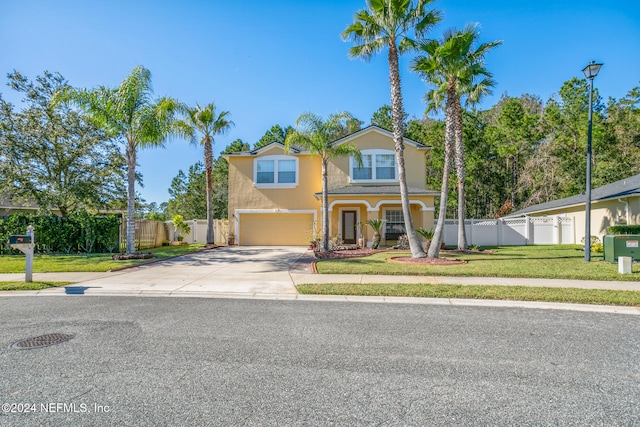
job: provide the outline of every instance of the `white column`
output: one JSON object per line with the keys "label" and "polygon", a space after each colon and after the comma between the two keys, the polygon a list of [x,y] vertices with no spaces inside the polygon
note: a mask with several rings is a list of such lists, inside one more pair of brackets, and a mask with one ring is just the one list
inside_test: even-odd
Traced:
{"label": "white column", "polygon": [[31,224],[27,228],[27,235],[31,237],[31,242],[29,247],[25,250],[26,258],[26,267],[25,282],[32,282],[33,258],[35,237],[34,232],[34,228]]}

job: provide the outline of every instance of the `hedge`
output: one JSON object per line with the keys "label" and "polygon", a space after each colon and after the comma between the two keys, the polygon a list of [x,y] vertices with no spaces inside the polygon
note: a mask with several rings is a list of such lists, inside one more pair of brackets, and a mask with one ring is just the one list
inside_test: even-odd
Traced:
{"label": "hedge", "polygon": [[608,233],[613,235],[614,234],[628,235],[629,234],[640,234],[640,225],[615,225],[617,226],[612,226],[608,227]]}
{"label": "hedge", "polygon": [[23,213],[17,213],[5,218],[0,218],[0,254],[15,254],[19,252],[10,248],[8,243],[9,235],[22,235],[26,234],[26,228],[29,224],[34,226],[36,253],[111,253],[118,252],[120,219],[117,215],[91,215],[85,212],[78,212],[65,217],[59,217],[54,215],[44,216],[39,216]]}

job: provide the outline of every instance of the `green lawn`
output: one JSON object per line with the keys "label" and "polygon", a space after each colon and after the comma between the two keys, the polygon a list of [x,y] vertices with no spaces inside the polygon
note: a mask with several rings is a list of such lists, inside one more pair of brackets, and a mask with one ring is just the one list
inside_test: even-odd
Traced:
{"label": "green lawn", "polygon": [[[111,254],[69,255],[43,255],[35,254],[34,259],[33,272],[103,272],[118,268],[147,262],[149,260],[128,260],[114,261]],[[142,251],[145,252],[153,252],[157,259],[161,259],[181,255],[198,251],[202,249],[203,244],[193,244],[195,245],[173,246],[168,246]],[[25,255],[18,255],[16,256],[0,256],[0,273],[21,273],[25,271]]]}
{"label": "green lawn", "polygon": [[306,284],[298,285],[298,291],[302,294],[379,296],[451,298],[506,300],[553,302],[611,305],[640,307],[640,291],[619,291],[586,289],[508,286],[478,286],[431,284],[391,284]]}
{"label": "green lawn", "polygon": [[54,287],[65,286],[71,284],[71,282],[35,282],[26,283],[23,281],[15,281],[1,282],[0,280],[0,291],[21,290],[40,290],[49,288]]}
{"label": "green lawn", "polygon": [[407,252],[384,252],[361,258],[318,261],[317,266],[318,273],[324,274],[419,275],[446,276],[513,277],[600,280],[640,281],[640,264],[633,264],[633,275],[619,275],[617,264],[604,262],[601,254],[592,254],[592,261],[588,263],[584,262],[584,254],[579,245],[551,245],[547,246],[528,246],[498,247],[490,248],[496,253],[452,254],[441,253],[442,257],[467,260],[468,264],[438,266],[433,265],[404,264],[388,262],[387,258],[411,255]]}

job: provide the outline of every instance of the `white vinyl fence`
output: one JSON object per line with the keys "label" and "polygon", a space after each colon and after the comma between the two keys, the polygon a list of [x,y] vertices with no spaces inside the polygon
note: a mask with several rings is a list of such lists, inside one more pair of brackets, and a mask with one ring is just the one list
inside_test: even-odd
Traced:
{"label": "white vinyl fence", "polygon": [[[561,217],[557,216],[547,217],[531,217],[527,216],[520,218],[498,219],[471,219],[465,220],[465,229],[468,245],[489,246],[504,246],[555,244],[575,244],[574,222],[573,217]],[[445,220],[444,235],[444,241],[446,245],[457,245],[458,229],[458,219]]]}
{"label": "white vinyl fence", "polygon": [[[195,219],[184,221],[191,229],[189,234],[183,234],[176,230],[171,221],[166,222],[170,231],[170,240],[177,240],[177,236],[182,235],[185,241],[189,243],[206,243],[207,224],[206,220]],[[226,245],[228,240],[228,220],[214,219],[214,243],[217,245]]]}

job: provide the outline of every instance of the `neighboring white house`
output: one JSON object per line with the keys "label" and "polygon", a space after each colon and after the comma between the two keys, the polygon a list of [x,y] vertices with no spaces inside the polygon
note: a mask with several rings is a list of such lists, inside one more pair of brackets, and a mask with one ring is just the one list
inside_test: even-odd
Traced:
{"label": "neighboring white house", "polygon": [[[640,174],[639,174],[592,190],[591,205],[591,236],[597,236],[602,240],[607,233],[607,227],[614,225],[635,225],[640,224]],[[586,201],[585,193],[569,197],[545,203],[534,205],[510,214],[504,218],[512,218],[528,216],[535,217],[549,216],[574,217],[575,237],[575,243],[581,242],[585,235]]]}

